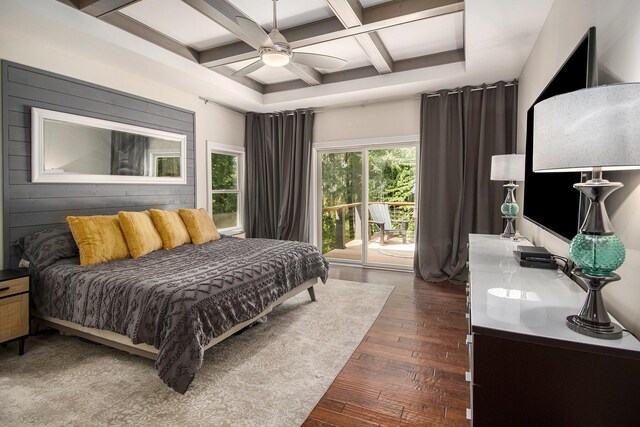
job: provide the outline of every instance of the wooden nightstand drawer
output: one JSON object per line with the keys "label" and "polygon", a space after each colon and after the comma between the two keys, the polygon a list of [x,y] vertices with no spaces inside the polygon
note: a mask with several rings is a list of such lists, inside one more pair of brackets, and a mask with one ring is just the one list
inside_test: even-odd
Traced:
{"label": "wooden nightstand drawer", "polygon": [[23,277],[14,279],[2,281],[0,283],[0,298],[21,293],[28,292],[29,290],[29,277]]}
{"label": "wooden nightstand drawer", "polygon": [[28,335],[29,331],[29,293],[21,294],[0,299],[0,342],[3,342]]}

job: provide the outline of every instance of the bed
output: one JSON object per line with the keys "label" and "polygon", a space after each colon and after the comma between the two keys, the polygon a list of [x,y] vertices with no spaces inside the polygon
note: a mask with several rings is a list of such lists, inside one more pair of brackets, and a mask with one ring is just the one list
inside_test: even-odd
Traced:
{"label": "bed", "polygon": [[42,324],[153,359],[160,378],[178,393],[185,393],[203,362],[204,350],[263,316],[279,304],[297,293],[307,290],[314,301],[313,285],[319,280],[327,282],[328,264],[314,245],[298,242],[226,237],[200,245],[187,244],[171,250],[159,250],[137,259],[124,259],[86,267],[80,266],[68,228],[41,233],[40,237],[31,240],[31,248],[36,248],[39,256],[30,255],[30,263],[33,315]]}

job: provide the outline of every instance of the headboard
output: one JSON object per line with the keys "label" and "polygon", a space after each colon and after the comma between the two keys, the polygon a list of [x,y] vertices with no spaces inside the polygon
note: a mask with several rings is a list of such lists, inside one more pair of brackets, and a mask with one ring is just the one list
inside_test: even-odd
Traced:
{"label": "headboard", "polygon": [[[2,111],[4,212],[3,217],[4,243],[4,267],[17,267],[18,261],[13,244],[20,237],[40,230],[65,224],[67,215],[87,215],[114,214],[121,210],[139,211],[151,208],[172,209],[195,206],[195,168],[194,163],[195,113],[147,99],[60,75],[14,63],[2,61]],[[31,106],[183,134],[187,135],[187,184],[67,184],[31,183]]]}

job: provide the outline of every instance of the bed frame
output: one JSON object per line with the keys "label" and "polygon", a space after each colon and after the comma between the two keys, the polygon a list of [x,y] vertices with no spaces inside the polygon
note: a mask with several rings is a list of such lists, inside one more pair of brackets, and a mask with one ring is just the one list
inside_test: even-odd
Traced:
{"label": "bed frame", "polygon": [[[58,330],[61,334],[75,336],[82,338],[137,355],[155,360],[159,351],[152,346],[147,344],[134,344],[129,337],[116,333],[110,331],[86,327],[79,324],[39,314],[40,313],[32,313],[32,319],[34,323],[33,331],[38,331],[39,327],[43,326]],[[211,340],[205,348],[205,351],[268,314],[277,306],[307,289],[312,302],[316,302],[315,292],[313,288],[318,282],[318,277],[303,283],[280,297],[257,316],[233,327],[223,334]]]}

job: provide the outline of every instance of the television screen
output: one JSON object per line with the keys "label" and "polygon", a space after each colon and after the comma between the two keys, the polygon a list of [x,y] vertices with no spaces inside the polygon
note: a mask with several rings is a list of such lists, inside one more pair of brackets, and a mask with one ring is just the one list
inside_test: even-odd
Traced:
{"label": "television screen", "polygon": [[534,143],[533,127],[534,123],[534,106],[539,102],[554,96],[588,87],[595,86],[596,77],[595,50],[595,27],[591,27],[587,33],[527,112],[526,153],[523,216],[534,223],[568,242],[577,232],[582,214],[580,194],[572,185],[581,181],[583,176],[578,172],[556,173],[534,173],[532,169],[532,162]]}

